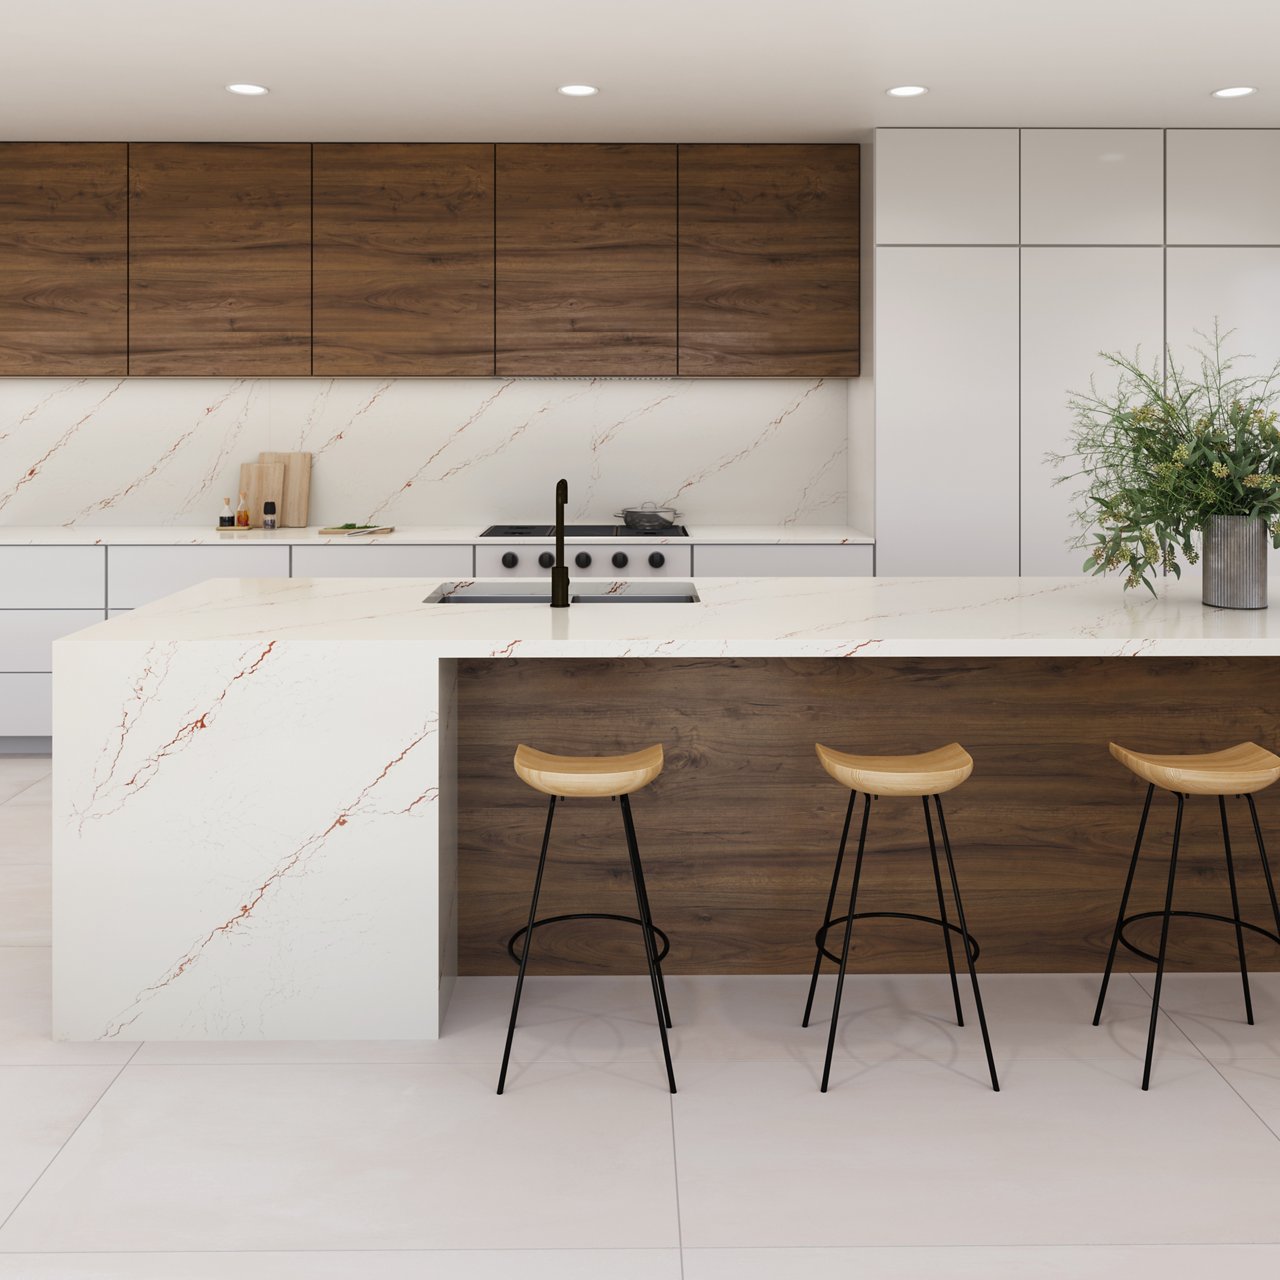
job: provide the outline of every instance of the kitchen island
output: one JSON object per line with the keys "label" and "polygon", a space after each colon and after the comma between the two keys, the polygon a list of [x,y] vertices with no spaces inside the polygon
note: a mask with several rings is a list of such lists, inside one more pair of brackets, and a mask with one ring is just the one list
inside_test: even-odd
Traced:
{"label": "kitchen island", "polygon": [[[783,662],[788,672],[906,670],[920,691],[917,733],[963,738],[993,697],[979,696],[966,719],[935,715],[944,688],[1014,687],[1001,674],[1027,662],[1069,716],[1103,669],[1115,690],[1132,685],[1130,658],[1178,663],[1140,695],[1153,723],[1210,669],[1231,696],[1212,694],[1218,720],[1191,702],[1177,733],[1268,735],[1274,701],[1258,681],[1280,653],[1280,611],[1208,611],[1190,584],[1167,587],[1158,600],[1091,579],[699,579],[697,604],[580,604],[561,611],[530,604],[424,604],[439,580],[216,579],[55,642],[54,665],[54,1020],[59,1039],[388,1039],[436,1037],[458,964],[459,675],[534,659],[523,670],[592,668],[603,691],[601,661],[697,672],[712,663],[721,682],[713,706],[737,718],[730,682],[753,664]],[[607,742],[644,734],[680,712],[657,705],[651,687],[642,702],[569,704],[537,707],[541,725],[592,722]],[[1028,764],[1007,786],[1027,788],[1058,774],[1052,745],[1064,736],[1012,698],[1000,721],[1004,744]],[[871,708],[869,685],[829,724],[797,705],[794,745],[822,734],[855,740],[860,697]],[[719,776],[745,800],[774,765],[761,776],[742,763]],[[744,876],[735,890],[762,922],[771,904]],[[671,757],[692,777],[709,756],[692,748]],[[832,808],[821,813],[821,859],[829,868]],[[505,776],[513,743],[503,731],[492,767]],[[538,802],[515,787],[510,804],[536,817]],[[877,730],[861,749],[907,749]],[[1024,883],[1008,906],[1016,914],[1034,894]],[[813,923],[787,920],[802,949]],[[744,720],[742,739],[760,745],[760,723]],[[656,868],[649,884],[659,915],[664,891]],[[638,813],[642,841],[660,803]],[[1096,798],[1075,781],[1082,812]],[[828,783],[819,803],[844,803]],[[991,814],[1002,790],[982,794]]]}

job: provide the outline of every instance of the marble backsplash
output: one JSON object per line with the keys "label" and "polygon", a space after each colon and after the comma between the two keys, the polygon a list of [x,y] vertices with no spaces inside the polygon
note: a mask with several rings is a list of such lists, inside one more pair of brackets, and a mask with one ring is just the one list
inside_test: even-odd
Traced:
{"label": "marble backsplash", "polygon": [[842,524],[848,519],[848,393],[844,380],[622,380],[0,379],[0,525],[212,525],[227,494],[235,501],[239,464],[266,450],[308,450],[314,453],[310,523],[373,521],[410,525],[549,519],[553,483],[562,475],[569,479],[572,519],[605,518],[622,506],[650,500],[675,506],[696,524]]}

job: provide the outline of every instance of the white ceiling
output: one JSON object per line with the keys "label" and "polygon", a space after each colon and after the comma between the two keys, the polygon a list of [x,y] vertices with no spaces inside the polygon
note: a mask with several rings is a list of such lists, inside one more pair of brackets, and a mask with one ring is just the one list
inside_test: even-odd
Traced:
{"label": "white ceiling", "polygon": [[[868,127],[892,125],[1280,126],[1280,4],[1275,0],[215,0],[0,0],[0,137],[7,139],[378,140],[846,140]],[[244,80],[266,83],[273,92],[263,99],[235,99],[222,86]],[[554,93],[556,85],[576,80],[600,85],[599,97],[574,101]],[[1254,98],[1225,102],[1208,97],[1214,87],[1242,83],[1262,88]],[[932,92],[920,100],[891,100],[882,91],[899,83],[924,83]]]}

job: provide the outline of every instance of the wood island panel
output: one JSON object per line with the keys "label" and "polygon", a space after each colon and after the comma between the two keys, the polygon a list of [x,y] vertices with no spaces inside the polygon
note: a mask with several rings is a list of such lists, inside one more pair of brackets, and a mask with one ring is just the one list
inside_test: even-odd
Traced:
{"label": "wood island panel", "polygon": [[[632,800],[655,920],[673,939],[667,969],[675,974],[808,972],[848,796],[818,765],[815,740],[850,752],[907,753],[959,740],[975,757],[973,777],[944,799],[970,927],[982,945],[982,971],[1101,971],[1146,787],[1108,755],[1108,740],[1155,752],[1202,752],[1247,739],[1274,748],[1280,667],[1272,658],[888,659],[722,659],[688,660],[459,660],[459,920],[461,973],[512,974],[504,940],[524,922],[545,816],[545,799],[517,780],[510,761],[518,741],[555,753],[619,753],[662,742],[666,771]],[[585,910],[634,913],[618,808],[608,801],[571,801],[559,806],[540,913]],[[873,804],[861,908],[936,913],[919,801],[887,798]],[[635,930],[587,922],[540,930],[532,960],[534,973],[643,972],[643,950]],[[1230,912],[1215,800],[1194,798],[1187,805],[1175,907]],[[877,920],[855,930],[851,968],[879,972],[946,971],[937,931]],[[1178,919],[1171,930],[1171,969],[1234,969],[1234,932],[1227,926]],[[1156,909],[1162,902],[1174,803],[1157,792],[1131,910]],[[1229,801],[1244,918],[1274,928],[1244,803]],[[1280,786],[1257,795],[1261,822],[1280,873]],[[1280,947],[1249,937],[1250,966],[1280,969]],[[1134,940],[1153,949],[1158,921],[1134,930]],[[1121,949],[1121,968],[1151,969]]]}
{"label": "wood island panel", "polygon": [[306,143],[147,143],[130,145],[130,374],[160,376],[305,376],[311,373],[311,145]]}
{"label": "wood island panel", "polygon": [[679,147],[679,371],[682,376],[802,377],[855,376],[859,374],[859,146],[851,144],[692,144]]}
{"label": "wood island panel", "polygon": [[313,373],[328,376],[491,376],[494,371],[494,146],[490,144],[377,144],[316,144],[314,150],[314,322]]}
{"label": "wood island panel", "polygon": [[127,371],[127,148],[125,143],[0,143],[0,376],[123,376]]}
{"label": "wood island panel", "polygon": [[496,372],[503,376],[676,375],[676,145],[624,144],[498,144],[496,202]]}

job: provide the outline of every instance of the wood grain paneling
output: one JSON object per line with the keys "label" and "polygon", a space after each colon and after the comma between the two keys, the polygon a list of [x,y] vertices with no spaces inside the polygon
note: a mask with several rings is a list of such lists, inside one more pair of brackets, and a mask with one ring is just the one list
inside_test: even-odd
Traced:
{"label": "wood grain paneling", "polygon": [[497,150],[496,211],[497,373],[501,375],[640,375],[673,376],[676,372],[676,149],[674,145],[620,144],[499,144]]}
{"label": "wood grain paneling", "polygon": [[489,376],[494,372],[493,261],[494,255],[493,144],[316,144],[314,150],[314,374],[334,376]]}
{"label": "wood grain paneling", "polygon": [[0,375],[51,376],[123,376],[127,368],[126,256],[127,218],[127,149],[124,143],[0,143]]}
{"label": "wood grain paneling", "polygon": [[856,376],[859,372],[859,146],[834,144],[776,145],[696,144],[679,147],[679,373],[685,376]]}
{"label": "wood grain paneling", "polygon": [[[871,660],[492,660],[459,662],[459,778],[460,964],[462,973],[512,973],[503,943],[525,918],[545,813],[544,799],[517,780],[510,761],[517,741],[556,753],[618,753],[656,741],[665,745],[667,769],[632,800],[656,922],[672,935],[669,971],[692,973],[804,972],[809,969],[848,794],[825,774],[814,755],[815,740],[860,752],[905,753],[959,740],[975,758],[973,777],[945,799],[967,913],[987,971],[1098,971],[1103,961],[1146,788],[1108,754],[1108,740],[1151,751],[1203,751],[1246,739],[1273,746],[1280,668],[1273,659],[1006,659]],[[540,911],[633,911],[618,808],[607,801],[573,801],[560,805]],[[873,804],[863,908],[931,912],[936,909],[919,801],[887,798]],[[642,972],[642,942],[624,927],[582,923],[539,931],[534,962],[537,972]],[[1229,912],[1215,800],[1189,801],[1175,906]],[[936,931],[900,923],[869,922],[854,934],[853,967],[865,971],[941,971],[946,963]],[[1221,925],[1176,920],[1170,935],[1175,968],[1233,969],[1234,933]],[[1174,802],[1158,794],[1132,909],[1156,909],[1162,900]],[[1267,925],[1270,913],[1244,806],[1233,801],[1234,842],[1245,918]],[[1280,871],[1280,786],[1258,795],[1260,816]],[[1280,948],[1251,937],[1250,964],[1280,969]],[[1148,946],[1159,930],[1150,922],[1133,937]],[[1150,968],[1121,951],[1120,965]]]}
{"label": "wood grain paneling", "polygon": [[151,143],[130,145],[130,373],[161,376],[297,376],[311,373],[310,216],[311,146],[305,143]]}

